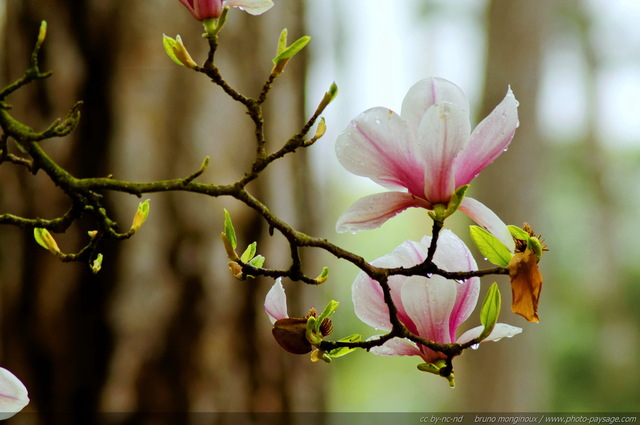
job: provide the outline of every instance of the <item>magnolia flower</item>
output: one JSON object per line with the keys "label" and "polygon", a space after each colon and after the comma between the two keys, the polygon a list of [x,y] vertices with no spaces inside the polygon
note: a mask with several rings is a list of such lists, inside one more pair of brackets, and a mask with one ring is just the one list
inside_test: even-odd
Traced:
{"label": "magnolia flower", "polygon": [[[339,219],[336,227],[339,232],[364,230],[376,228],[393,216],[410,207],[418,207],[433,210],[436,205],[448,205],[456,189],[468,184],[506,149],[513,137],[518,123],[517,107],[518,103],[510,89],[500,104],[471,132],[468,100],[460,88],[449,81],[439,78],[429,78],[420,81],[411,87],[404,99],[400,115],[386,108],[378,107],[367,110],[354,119],[336,141],[337,158],[345,168],[355,174],[367,177],[379,184],[394,191],[367,196],[355,202]],[[514,244],[505,225],[490,209],[474,199],[465,197],[459,208],[510,247]]]}
{"label": "magnolia flower", "polygon": [[[456,339],[458,326],[467,319],[475,308],[479,296],[480,281],[477,276],[458,282],[435,275],[429,277],[392,275],[388,280],[393,300],[398,312],[398,317],[408,330],[414,334],[438,343],[466,343],[480,336],[485,327],[481,326],[468,330]],[[355,279],[352,289],[352,296],[356,315],[365,323],[377,329],[388,331],[392,329],[388,307],[384,300],[382,289],[378,283],[362,271]],[[435,264],[443,270],[452,271],[466,271],[477,270],[477,266],[468,248],[454,233],[447,229],[443,229],[440,234],[434,258]],[[389,254],[375,260],[371,264],[378,267],[410,267],[422,263],[426,257],[432,237],[425,236],[421,242],[406,241]],[[404,339],[395,338],[387,341],[384,345],[372,348],[371,352],[381,355],[418,355],[427,363],[433,363],[446,357],[442,354]],[[497,323],[492,331],[483,341],[497,341],[504,337],[512,337],[523,330],[506,324]]]}
{"label": "magnolia flower", "polygon": [[0,420],[8,419],[24,408],[28,404],[29,400],[27,390],[23,383],[14,375],[6,369],[0,367]]}
{"label": "magnolia flower", "polygon": [[216,19],[220,17],[224,8],[228,6],[231,7],[238,7],[253,15],[259,15],[270,9],[273,5],[272,0],[179,0],[189,11],[196,20],[202,21],[206,19]]}

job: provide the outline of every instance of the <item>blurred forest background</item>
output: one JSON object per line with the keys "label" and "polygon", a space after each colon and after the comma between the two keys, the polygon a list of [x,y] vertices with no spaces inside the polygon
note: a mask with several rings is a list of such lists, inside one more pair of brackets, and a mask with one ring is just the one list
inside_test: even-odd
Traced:
{"label": "blurred forest background", "polygon": [[[433,74],[454,81],[469,95],[475,123],[500,102],[510,84],[520,103],[520,125],[510,149],[474,181],[471,193],[513,225],[528,221],[551,248],[540,263],[544,277],[539,324],[529,324],[505,307],[500,321],[524,328],[522,335],[465,354],[455,362],[457,387],[451,391],[444,380],[416,371],[416,358],[382,358],[359,351],[326,366],[283,352],[273,340],[262,304],[272,280],[237,281],[229,275],[220,238],[224,207],[230,211],[242,242],[257,241],[270,266],[286,265],[287,246],[279,236],[270,237],[264,222],[236,201],[182,193],[152,194],[150,219],[133,239],[104,247],[104,266],[96,276],[80,264],[62,264],[33,241],[31,230],[0,227],[0,365],[14,372],[28,387],[32,403],[8,423],[59,424],[189,424],[196,420],[186,412],[417,412],[460,411],[529,412],[640,411],[640,298],[638,169],[640,164],[640,6],[633,1],[577,0],[350,0],[274,0],[275,8],[258,18],[233,9],[221,36],[218,64],[229,82],[251,96],[256,94],[269,72],[279,32],[286,27],[292,40],[308,33],[313,41],[278,80],[266,107],[267,130],[272,149],[297,132],[333,80],[341,92],[325,114],[329,131],[316,145],[273,166],[250,190],[298,230],[329,239],[373,261],[407,239],[418,240],[431,229],[425,211],[409,211],[374,231],[337,236],[333,225],[341,212],[363,194],[381,191],[372,183],[343,171],[333,155],[333,141],[352,117],[372,106],[385,106],[399,112],[403,96],[415,81]],[[82,98],[82,125],[68,138],[44,142],[43,147],[76,176],[106,176],[142,182],[185,176],[195,171],[208,154],[212,162],[202,182],[228,183],[241,176],[253,156],[251,123],[241,108],[203,77],[171,63],[162,49],[162,34],[179,34],[198,63],[207,55],[201,27],[176,0],[125,1],[119,0],[0,0],[0,80],[4,86],[24,73],[41,19],[50,27],[40,66],[55,75],[10,96],[14,116],[40,129]],[[307,250],[303,261],[310,276],[329,265],[330,281],[318,288],[285,282],[291,315],[304,314],[311,304],[321,309],[330,298],[342,302],[334,319],[335,336],[375,333],[354,316],[349,291],[357,270],[319,251]],[[4,163],[0,169],[0,212],[49,218],[66,211],[66,199],[43,177]],[[127,227],[139,200],[129,196],[109,195],[109,204]],[[91,223],[56,236],[64,252],[80,248]],[[464,236],[469,221],[457,216],[447,223]],[[508,281],[498,279],[505,301],[510,299]],[[292,424],[296,419],[285,415],[271,419]],[[322,423],[332,420],[318,415],[306,419]],[[478,325],[477,314],[469,319],[469,328]],[[108,418],[96,412],[123,412]],[[267,419],[249,415],[258,424]]]}

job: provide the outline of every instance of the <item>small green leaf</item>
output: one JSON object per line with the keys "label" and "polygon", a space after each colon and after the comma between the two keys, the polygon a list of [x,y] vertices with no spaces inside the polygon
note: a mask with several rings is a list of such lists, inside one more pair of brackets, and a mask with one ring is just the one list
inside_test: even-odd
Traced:
{"label": "small green leaf", "polygon": [[319,328],[324,319],[329,317],[330,315],[334,313],[337,308],[338,308],[339,302],[332,300],[331,300],[322,312],[317,319],[316,328],[316,332],[319,332]]}
{"label": "small green leaf", "polygon": [[322,341],[322,337],[319,331],[319,326],[320,328],[321,321],[312,316],[310,316],[307,320],[306,326],[305,335],[310,344],[317,345]]}
{"label": "small green leaf", "polygon": [[224,216],[225,214],[224,223],[224,234],[231,245],[231,247],[235,250],[237,246],[237,239],[236,235],[230,216],[229,212],[224,208]]}
{"label": "small green leaf", "polygon": [[[316,107],[315,115],[320,115],[324,110],[336,97],[338,93],[338,87],[334,81],[328,91],[324,95],[317,108]],[[320,129],[320,124],[319,127]],[[324,129],[323,132],[324,134]]]}
{"label": "small green leaf", "polygon": [[[341,347],[328,351],[327,354],[331,357],[335,358],[343,356],[352,352],[356,350],[356,348],[346,347]],[[357,342],[361,341],[361,335],[355,334],[339,339],[338,342]]]}
{"label": "small green leaf", "polygon": [[507,267],[512,257],[512,254],[507,247],[488,231],[481,227],[477,226],[470,226],[470,232],[472,240],[478,249],[485,258],[492,263],[503,267]]}
{"label": "small green leaf", "polygon": [[445,213],[446,217],[452,215],[459,207],[466,193],[470,186],[469,184],[458,187],[452,196]]}
{"label": "small green leaf", "polygon": [[262,255],[258,255],[256,256],[247,263],[257,268],[261,268],[263,265],[265,261],[265,257],[263,257]]}
{"label": "small green leaf", "polygon": [[150,200],[148,199],[143,202],[139,203],[138,207],[131,226],[131,231],[136,232],[139,230],[142,225],[147,219],[149,214],[150,208],[149,204]]}
{"label": "small green leaf", "polygon": [[287,46],[287,42],[288,32],[287,28],[286,28],[281,31],[279,38],[276,55],[277,56],[279,55],[286,50]]}
{"label": "small green leaf", "polygon": [[319,283],[323,283],[328,279],[329,271],[328,267],[324,267],[321,273],[315,280]]}
{"label": "small green leaf", "polygon": [[512,236],[517,239],[525,241],[529,240],[530,236],[526,231],[519,227],[514,225],[507,225],[508,229]]}
{"label": "small green leaf", "polygon": [[[287,60],[291,58],[298,53],[307,45],[310,40],[310,36],[303,36],[290,45],[285,49],[279,52],[277,56],[273,59],[273,63],[277,65],[277,64],[283,60]],[[280,49],[280,39],[279,41],[279,51]]]}
{"label": "small green leaf", "polygon": [[417,365],[417,368],[421,371],[427,372],[438,375],[441,368],[441,366],[439,366],[433,363],[422,363]]}
{"label": "small green leaf", "polygon": [[164,34],[163,35],[163,45],[166,53],[169,57],[172,60],[176,63],[181,66],[185,65],[180,61],[176,55],[174,50],[174,46],[177,44],[176,40]]}
{"label": "small green leaf", "polygon": [[253,259],[256,254],[257,242],[252,242],[246,249],[240,258],[242,262],[247,263],[251,260]]}
{"label": "small green leaf", "polygon": [[481,334],[478,338],[480,342],[489,336],[496,324],[499,316],[501,305],[501,295],[497,284],[495,281],[489,289],[483,303],[480,313],[480,321],[484,328]]}
{"label": "small green leaf", "polygon": [[527,246],[535,253],[537,260],[540,260],[543,252],[543,248],[541,243],[537,237],[530,237],[527,242]]}
{"label": "small green leaf", "polygon": [[48,230],[43,228],[34,228],[34,238],[39,245],[45,249],[49,249],[48,243],[45,240],[47,234],[49,234]]}
{"label": "small green leaf", "polygon": [[331,300],[322,312],[317,319],[315,326],[315,330],[316,334],[321,334],[320,329],[322,322],[332,314],[333,314],[338,307],[339,303],[337,301]]}
{"label": "small green leaf", "polygon": [[99,272],[102,266],[103,259],[103,255],[100,253],[98,253],[95,259],[90,266],[91,270],[95,274]]}
{"label": "small green leaf", "polygon": [[328,89],[327,93],[330,99],[329,101],[333,101],[336,97],[338,93],[338,87],[336,83],[334,82],[332,82],[332,83],[329,90]]}
{"label": "small green leaf", "polygon": [[48,230],[44,228],[34,228],[34,238],[38,244],[49,251],[55,255],[60,254],[61,252],[55,240]]}
{"label": "small green leaf", "polygon": [[43,20],[41,23],[37,40],[36,48],[39,49],[44,42],[45,38],[46,38],[47,28],[47,22]]}

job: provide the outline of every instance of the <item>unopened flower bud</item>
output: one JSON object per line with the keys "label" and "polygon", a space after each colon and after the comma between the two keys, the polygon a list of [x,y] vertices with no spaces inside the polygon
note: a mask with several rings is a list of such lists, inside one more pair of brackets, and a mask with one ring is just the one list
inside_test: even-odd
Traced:
{"label": "unopened flower bud", "polygon": [[[332,331],[332,324],[330,320],[325,318],[319,326],[319,333],[320,335],[309,335],[310,327],[315,328],[308,325],[311,320],[315,325],[317,314],[315,308],[311,308],[308,315],[303,318],[283,318],[276,321],[273,326],[272,333],[279,345],[287,351],[294,354],[305,354],[311,352],[322,337],[329,335]],[[310,336],[315,341],[310,341]]]}
{"label": "unopened flower bud", "polygon": [[305,354],[312,351],[311,343],[306,339],[306,332],[307,318],[285,318],[276,321],[273,326],[272,333],[274,337],[280,346],[287,351],[294,354]]}

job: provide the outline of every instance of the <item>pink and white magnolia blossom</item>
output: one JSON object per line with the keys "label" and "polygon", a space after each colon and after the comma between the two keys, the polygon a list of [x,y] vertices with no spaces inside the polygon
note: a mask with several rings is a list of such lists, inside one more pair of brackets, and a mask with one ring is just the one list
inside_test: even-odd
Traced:
{"label": "pink and white magnolia blossom", "polygon": [[240,8],[253,15],[259,15],[270,9],[273,5],[272,0],[179,0],[189,11],[196,20],[202,21],[206,19],[216,19],[220,17],[224,8],[228,6]]}
{"label": "pink and white magnolia blossom", "polygon": [[8,370],[0,367],[0,420],[8,419],[24,408],[29,402],[28,393],[26,388],[20,380]]}
{"label": "pink and white magnolia blossom", "polygon": [[[388,280],[393,301],[398,311],[398,318],[410,332],[438,343],[468,342],[480,336],[484,326],[474,327],[456,338],[458,327],[470,316],[476,305],[479,296],[480,280],[477,276],[458,282],[435,275],[429,277],[392,275]],[[388,331],[392,329],[388,307],[384,300],[382,289],[378,283],[362,271],[355,279],[352,289],[352,296],[356,315],[365,323],[377,329]],[[435,264],[443,270],[452,271],[468,271],[477,270],[477,265],[466,245],[451,230],[443,229],[440,233],[434,259]],[[425,236],[420,242],[406,241],[389,254],[375,260],[371,264],[378,267],[411,267],[424,262],[432,237]],[[372,348],[371,352],[381,355],[419,355],[427,364],[445,358],[442,354],[404,339],[393,338],[381,346]],[[491,333],[484,341],[494,341],[520,333],[522,329],[498,322]]]}
{"label": "pink and white magnolia blossom", "polygon": [[[518,124],[517,102],[510,88],[499,105],[471,132],[468,100],[460,88],[447,80],[439,78],[426,78],[411,87],[404,99],[400,115],[386,108],[378,107],[367,110],[351,121],[344,132],[338,136],[335,147],[338,160],[349,172],[367,177],[379,184],[394,191],[367,196],[355,202],[339,219],[336,226],[338,232],[366,230],[376,228],[393,216],[410,207],[418,207],[432,210],[438,203],[447,206],[456,189],[468,184],[506,149],[513,137]],[[503,222],[488,208],[476,200],[465,196],[459,208],[479,224],[487,229],[509,247],[514,245],[512,238]]]}

